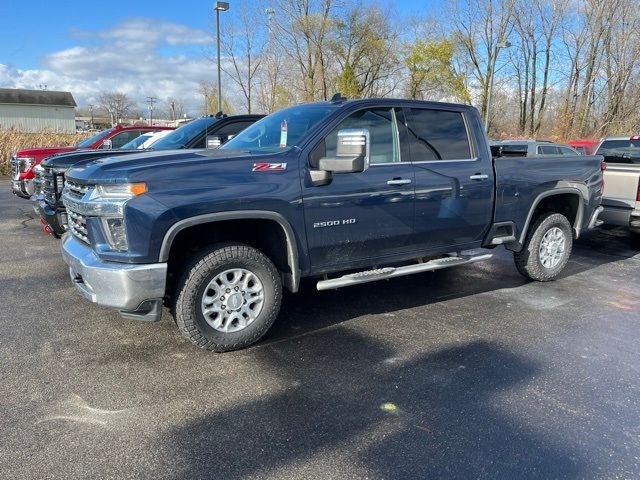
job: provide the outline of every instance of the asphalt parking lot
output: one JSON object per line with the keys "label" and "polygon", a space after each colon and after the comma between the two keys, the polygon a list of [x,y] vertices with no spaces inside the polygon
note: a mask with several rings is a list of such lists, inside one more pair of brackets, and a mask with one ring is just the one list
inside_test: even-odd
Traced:
{"label": "asphalt parking lot", "polygon": [[527,283],[516,271],[510,255],[499,249],[491,262],[328,292],[318,293],[308,282],[299,295],[289,295],[276,326],[261,343],[242,351],[218,355],[200,351],[181,337],[168,314],[157,324],[135,323],[85,301],[73,288],[58,252],[58,240],[42,234],[29,202],[10,195],[7,180],[0,180],[0,474],[4,478],[466,478],[638,478],[640,467],[640,253],[632,248],[624,231],[597,231],[578,242],[568,270],[559,281],[545,284]]}

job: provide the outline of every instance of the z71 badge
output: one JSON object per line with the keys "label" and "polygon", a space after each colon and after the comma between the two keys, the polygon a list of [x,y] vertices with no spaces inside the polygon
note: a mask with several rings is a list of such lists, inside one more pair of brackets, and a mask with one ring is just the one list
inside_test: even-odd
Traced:
{"label": "z71 badge", "polygon": [[269,171],[285,171],[288,163],[254,163],[252,171],[254,172],[258,171],[262,172]]}

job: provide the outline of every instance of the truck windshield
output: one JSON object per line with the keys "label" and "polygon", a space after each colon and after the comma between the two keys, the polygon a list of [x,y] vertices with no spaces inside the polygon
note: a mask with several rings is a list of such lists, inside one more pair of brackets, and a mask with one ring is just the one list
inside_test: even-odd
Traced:
{"label": "truck windshield", "polygon": [[313,126],[337,109],[340,105],[326,104],[307,104],[284,109],[267,116],[246,129],[220,147],[222,149],[238,149],[258,153],[269,153],[283,151],[296,145],[306,136]]}
{"label": "truck windshield", "polygon": [[108,135],[113,129],[107,129],[93,136],[83,140],[74,145],[78,148],[86,148],[90,146],[94,143]]}
{"label": "truck windshield", "polygon": [[205,117],[194,120],[189,123],[178,128],[163,138],[159,140],[152,145],[151,149],[156,150],[161,150],[180,149],[191,143],[195,138],[204,133],[207,129],[212,127],[219,120],[213,117]]}
{"label": "truck windshield", "polygon": [[597,150],[596,154],[604,156],[606,162],[613,163],[640,163],[640,140],[605,140]]}

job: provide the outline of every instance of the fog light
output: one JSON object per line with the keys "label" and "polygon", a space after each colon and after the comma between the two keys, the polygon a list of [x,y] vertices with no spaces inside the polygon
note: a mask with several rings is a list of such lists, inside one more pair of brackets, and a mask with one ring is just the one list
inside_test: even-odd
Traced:
{"label": "fog light", "polygon": [[128,249],[128,245],[125,226],[123,218],[107,218],[102,219],[104,229],[106,238],[112,249],[123,251]]}

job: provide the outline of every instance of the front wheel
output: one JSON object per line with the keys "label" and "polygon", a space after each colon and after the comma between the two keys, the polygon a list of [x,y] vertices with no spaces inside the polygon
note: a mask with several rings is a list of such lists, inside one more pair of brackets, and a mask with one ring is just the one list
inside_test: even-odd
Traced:
{"label": "front wheel", "polygon": [[529,230],[522,251],[514,253],[514,258],[517,269],[524,276],[535,281],[549,281],[555,279],[565,267],[571,254],[573,237],[570,224],[567,218],[562,214],[549,212],[540,216]]}
{"label": "front wheel", "polygon": [[196,257],[186,269],[178,285],[173,311],[176,322],[182,333],[193,343],[199,347],[216,352],[221,352],[239,349],[254,343],[264,335],[272,325],[279,311],[282,297],[282,287],[278,271],[270,260],[260,250],[244,245],[237,244],[216,246]]}

